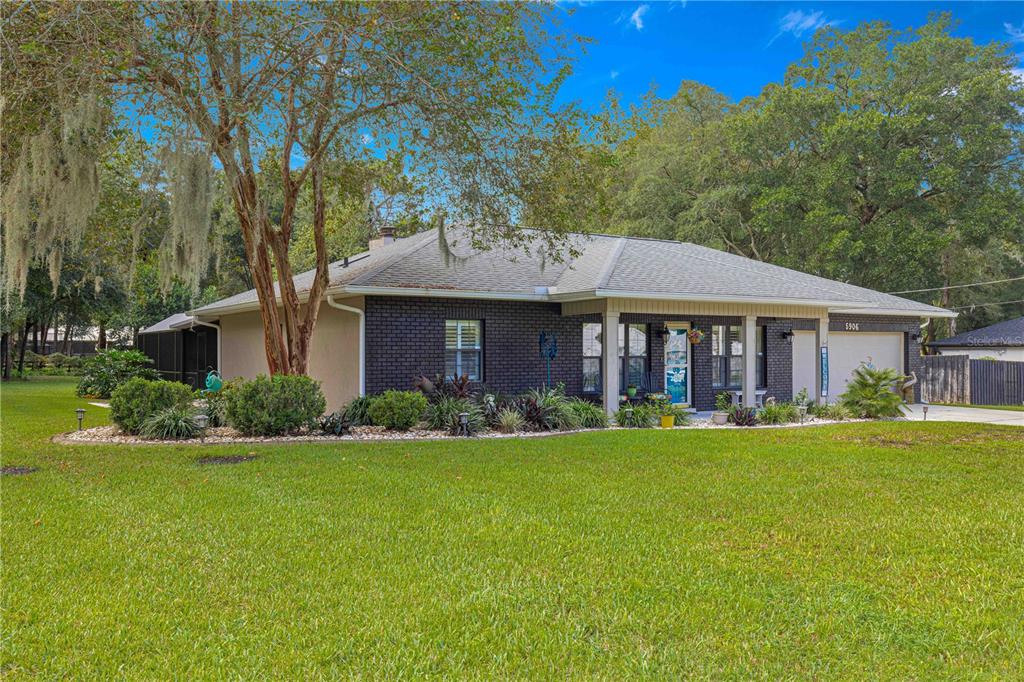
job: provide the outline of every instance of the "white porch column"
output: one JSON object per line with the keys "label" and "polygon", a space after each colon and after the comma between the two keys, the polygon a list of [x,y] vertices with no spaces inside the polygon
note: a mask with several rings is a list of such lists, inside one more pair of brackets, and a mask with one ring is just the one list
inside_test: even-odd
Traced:
{"label": "white porch column", "polygon": [[828,386],[824,387],[827,396],[822,396],[823,389],[822,382],[822,355],[821,348],[828,348],[829,317],[827,311],[820,316],[817,324],[816,337],[816,343],[817,353],[815,361],[815,365],[817,370],[815,383],[816,387],[816,394],[813,398],[817,404],[824,404],[828,402],[827,395]]}
{"label": "white porch column", "polygon": [[742,329],[743,347],[743,367],[742,380],[743,406],[748,407],[756,407],[756,351],[757,333],[756,316],[748,316],[743,317]]}
{"label": "white porch column", "polygon": [[601,361],[604,402],[606,412],[610,417],[618,408],[618,402],[620,393],[619,380],[618,351],[617,353],[618,336],[619,312],[605,312],[602,318],[602,357]]}

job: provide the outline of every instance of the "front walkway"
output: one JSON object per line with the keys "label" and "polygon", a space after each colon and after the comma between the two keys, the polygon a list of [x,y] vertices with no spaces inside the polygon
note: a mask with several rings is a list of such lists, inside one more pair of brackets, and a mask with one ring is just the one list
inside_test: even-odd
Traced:
{"label": "front walkway", "polygon": [[[1024,426],[1024,412],[967,407],[959,407],[940,405],[929,405],[927,421],[947,421],[998,424]],[[914,404],[907,406],[911,409],[907,415],[908,420],[919,421],[923,420],[922,404]]]}

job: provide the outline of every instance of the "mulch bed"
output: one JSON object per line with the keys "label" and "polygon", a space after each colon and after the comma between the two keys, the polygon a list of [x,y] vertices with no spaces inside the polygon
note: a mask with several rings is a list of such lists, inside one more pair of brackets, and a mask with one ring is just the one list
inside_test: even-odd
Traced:
{"label": "mulch bed", "polygon": [[38,467],[26,466],[4,466],[0,468],[0,476],[26,475],[38,471]]}
{"label": "mulch bed", "polygon": [[237,464],[256,459],[257,455],[228,455],[226,456],[209,456],[200,458],[195,462],[200,465],[216,465]]}

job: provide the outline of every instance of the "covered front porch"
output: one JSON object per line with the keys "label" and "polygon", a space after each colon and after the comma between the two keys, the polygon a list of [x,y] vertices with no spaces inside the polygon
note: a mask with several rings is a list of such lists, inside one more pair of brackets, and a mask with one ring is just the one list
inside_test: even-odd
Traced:
{"label": "covered front porch", "polygon": [[[630,384],[640,392],[665,393],[673,403],[703,411],[713,409],[717,393],[732,392],[743,405],[754,407],[767,396],[790,401],[794,391],[794,327],[812,332],[816,349],[827,345],[829,322],[827,308],[762,303],[752,304],[677,301],[631,298],[609,298],[561,304],[563,315],[583,316],[583,392],[601,401],[609,415],[617,409]],[[806,386],[810,398],[820,395],[820,355],[815,352],[812,367],[800,374],[815,384]]]}

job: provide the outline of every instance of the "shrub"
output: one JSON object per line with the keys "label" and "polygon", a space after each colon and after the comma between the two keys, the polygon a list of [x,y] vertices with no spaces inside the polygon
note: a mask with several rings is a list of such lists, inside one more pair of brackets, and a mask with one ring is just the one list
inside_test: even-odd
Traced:
{"label": "shrub", "polygon": [[531,428],[542,431],[548,431],[561,429],[575,417],[565,407],[565,398],[557,391],[553,389],[532,389],[521,396],[516,402],[517,407],[526,422]]}
{"label": "shrub", "polygon": [[134,378],[157,380],[160,375],[151,367],[152,361],[146,355],[136,350],[108,350],[100,353],[84,361],[82,375],[77,390],[77,395],[104,398],[110,398],[115,388]]}
{"label": "shrub", "polygon": [[180,404],[162,409],[151,415],[144,421],[140,429],[140,433],[143,437],[151,439],[178,440],[196,437],[201,432],[196,421],[194,408],[187,404]]}
{"label": "shrub", "polygon": [[855,416],[869,418],[898,417],[902,416],[904,402],[898,390],[900,382],[905,378],[893,369],[877,369],[862,365],[854,371],[854,377],[847,385],[846,391],[840,398],[841,403]]}
{"label": "shrub", "polygon": [[421,374],[413,380],[413,388],[426,396],[429,402],[433,402],[445,397],[466,399],[472,397],[472,388],[471,383],[467,375],[446,377],[440,373],[431,378]]}
{"label": "shrub", "polygon": [[262,375],[231,388],[226,394],[226,416],[229,424],[244,435],[267,436],[285,435],[304,427],[314,428],[325,409],[325,400],[317,382],[307,376],[279,375],[268,377]]}
{"label": "shrub", "polygon": [[841,403],[833,403],[818,406],[814,408],[812,413],[819,419],[834,421],[841,421],[851,417],[850,411]]}
{"label": "shrub", "polygon": [[648,403],[643,403],[635,405],[631,405],[627,403],[623,403],[614,415],[616,423],[621,427],[628,428],[652,428],[655,424],[658,417],[657,411],[653,406]]}
{"label": "shrub", "polygon": [[373,424],[369,414],[370,408],[376,398],[375,396],[361,396],[354,399],[343,409],[346,418],[349,422],[351,426],[368,426]]}
{"label": "shrub", "polygon": [[729,412],[732,407],[732,397],[730,393],[725,391],[717,393],[715,400],[715,410],[719,412]]}
{"label": "shrub", "polygon": [[793,404],[798,407],[801,406],[808,406],[814,403],[809,398],[807,388],[801,388],[801,390],[794,396],[793,400]]}
{"label": "shrub", "polygon": [[760,411],[757,416],[758,421],[763,424],[774,425],[790,423],[799,421],[799,412],[796,405],[789,403],[781,402],[777,403],[773,402],[765,405]]}
{"label": "shrub", "polygon": [[608,427],[608,420],[607,416],[602,408],[588,401],[577,398],[573,398],[566,401],[568,408],[575,414],[576,420],[580,428],[587,428],[592,429]]}
{"label": "shrub", "polygon": [[319,422],[319,428],[324,435],[341,436],[348,432],[351,426],[346,411],[342,409],[321,418]]}
{"label": "shrub", "polygon": [[672,404],[667,398],[663,397],[657,398],[649,398],[646,404],[654,411],[657,417],[666,416],[671,416],[675,418],[675,425],[684,425],[690,422],[690,413],[680,406]]}
{"label": "shrub", "polygon": [[421,392],[388,390],[374,400],[369,409],[369,417],[375,425],[382,426],[394,430],[407,430],[416,425],[423,415],[428,403],[426,398]]}
{"label": "shrub", "polygon": [[58,369],[62,369],[68,364],[69,356],[59,352],[55,352],[46,356],[46,362],[51,366]]}
{"label": "shrub", "polygon": [[757,412],[754,408],[738,406],[732,409],[730,413],[730,419],[736,426],[749,427],[755,426],[758,422]]}
{"label": "shrub", "polygon": [[425,412],[425,421],[430,429],[450,431],[454,433],[458,430],[458,415],[463,412],[468,413],[472,410],[478,413],[479,417],[483,419],[483,414],[479,407],[473,404],[468,400],[447,396],[443,396],[428,405]]}
{"label": "shrub", "polygon": [[512,433],[521,431],[526,427],[526,422],[521,413],[513,407],[502,407],[497,412],[494,421],[494,425],[496,429],[504,433]]}
{"label": "shrub", "polygon": [[111,410],[111,418],[125,433],[138,434],[146,420],[161,411],[169,408],[189,405],[192,399],[192,390],[183,383],[161,380],[153,381],[137,377],[131,379],[114,389],[110,400]]}

